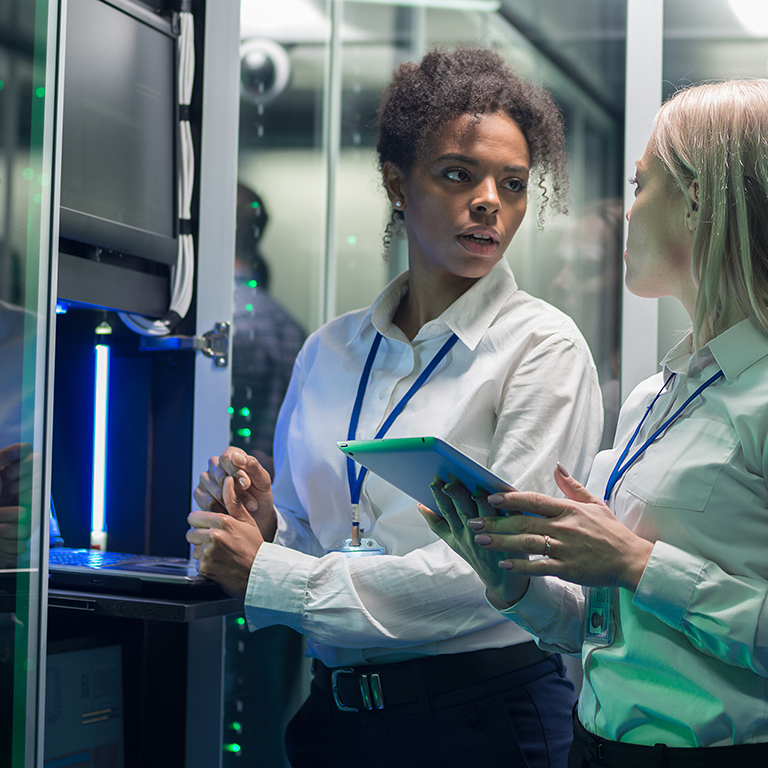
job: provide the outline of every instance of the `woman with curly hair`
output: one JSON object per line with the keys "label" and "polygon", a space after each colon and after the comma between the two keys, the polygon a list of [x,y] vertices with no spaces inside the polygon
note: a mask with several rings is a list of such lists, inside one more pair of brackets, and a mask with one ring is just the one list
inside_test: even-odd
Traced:
{"label": "woman with curly hair", "polygon": [[306,634],[315,677],[309,698],[287,729],[287,751],[293,766],[380,766],[405,765],[562,766],[567,752],[574,693],[559,656],[539,650],[526,632],[503,620],[484,600],[480,581],[469,566],[432,533],[417,512],[414,501],[379,478],[351,467],[335,445],[337,440],[430,434],[447,440],[520,487],[555,492],[548,465],[564,454],[579,475],[587,470],[600,439],[602,416],[596,373],[586,345],[571,319],[518,289],[504,254],[525,216],[530,187],[541,192],[540,217],[546,207],[563,209],[566,183],[562,120],[549,95],[514,75],[497,55],[484,49],[428,53],[420,64],[401,65],[380,107],[378,152],[384,188],[393,208],[388,234],[399,228],[407,238],[409,269],[387,286],[371,307],[336,318],[311,336],[300,353],[277,426],[275,487],[257,461],[234,448],[212,460],[195,494],[202,511],[191,513],[189,538],[203,573],[244,598],[250,629],[281,623]]}
{"label": "woman with curly hair", "polygon": [[512,493],[488,497],[490,504],[515,514],[499,518],[483,499],[479,507],[457,484],[436,492],[445,519],[424,510],[434,530],[473,564],[487,585],[489,599],[502,613],[539,637],[540,647],[582,655],[584,678],[569,766],[701,768],[768,765],[768,332],[768,79],[703,84],[678,92],[658,112],[650,141],[637,167],[625,257],[627,288],[641,297],[675,296],[689,313],[693,328],[665,357],[662,372],[639,384],[621,410],[613,449],[598,454],[585,489],[559,464],[554,476],[566,499],[531,493]]}

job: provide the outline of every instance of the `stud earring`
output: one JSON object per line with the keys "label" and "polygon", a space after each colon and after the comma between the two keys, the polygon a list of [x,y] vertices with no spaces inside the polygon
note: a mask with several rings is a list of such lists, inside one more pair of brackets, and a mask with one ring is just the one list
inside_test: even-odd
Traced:
{"label": "stud earring", "polygon": [[401,200],[400,202],[399,200],[394,203],[395,207],[399,209],[401,208],[403,204]]}

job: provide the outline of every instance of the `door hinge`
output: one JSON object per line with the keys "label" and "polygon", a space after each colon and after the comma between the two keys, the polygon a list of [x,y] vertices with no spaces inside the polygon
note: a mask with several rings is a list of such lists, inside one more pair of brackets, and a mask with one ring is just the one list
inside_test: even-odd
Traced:
{"label": "door hinge", "polygon": [[142,336],[140,340],[140,349],[146,351],[199,351],[214,360],[214,365],[218,367],[227,367],[229,359],[229,344],[230,322],[217,322],[213,329],[200,336],[183,336],[179,335],[159,336]]}

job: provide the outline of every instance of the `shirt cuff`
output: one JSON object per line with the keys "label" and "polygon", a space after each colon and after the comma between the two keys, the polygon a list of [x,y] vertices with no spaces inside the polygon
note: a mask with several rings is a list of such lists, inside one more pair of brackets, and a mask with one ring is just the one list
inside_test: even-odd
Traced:
{"label": "shirt cuff", "polygon": [[[551,623],[562,603],[562,598],[558,590],[553,590],[549,577],[535,577],[530,580],[526,593],[513,605],[505,609],[495,608],[499,613],[535,635],[534,627],[540,628]],[[490,606],[496,607],[489,601]]]}
{"label": "shirt cuff", "polygon": [[317,558],[276,544],[264,542],[260,547],[251,568],[245,598],[245,615],[250,631],[277,624],[285,625],[301,631],[303,612],[307,590],[307,583],[312,569],[315,565]]}
{"label": "shirt cuff", "polygon": [[631,603],[636,607],[657,617],[669,626],[679,629],[693,597],[706,561],[702,558],[683,551],[664,542],[656,541]]}

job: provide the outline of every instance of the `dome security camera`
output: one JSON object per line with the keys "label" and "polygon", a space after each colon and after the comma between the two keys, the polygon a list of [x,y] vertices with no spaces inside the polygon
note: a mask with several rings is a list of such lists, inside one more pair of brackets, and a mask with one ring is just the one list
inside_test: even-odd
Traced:
{"label": "dome security camera", "polygon": [[279,44],[269,39],[250,39],[242,42],[240,48],[240,88],[241,98],[258,105],[268,104],[276,99],[286,88],[290,79],[291,69],[290,61],[287,51]]}

